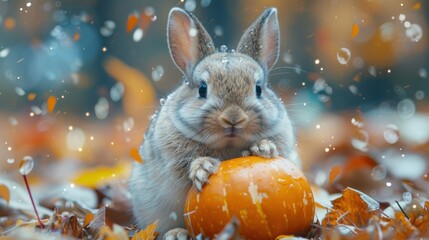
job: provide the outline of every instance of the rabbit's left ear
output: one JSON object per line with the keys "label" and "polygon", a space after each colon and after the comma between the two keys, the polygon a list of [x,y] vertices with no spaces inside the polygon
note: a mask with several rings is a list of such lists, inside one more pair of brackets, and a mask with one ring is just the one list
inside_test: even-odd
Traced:
{"label": "rabbit's left ear", "polygon": [[250,56],[262,65],[265,70],[270,70],[277,61],[279,53],[279,40],[280,42],[279,26],[277,16],[277,8],[270,8],[265,10],[251,26],[246,30],[241,39],[238,45],[237,50],[239,52]]}

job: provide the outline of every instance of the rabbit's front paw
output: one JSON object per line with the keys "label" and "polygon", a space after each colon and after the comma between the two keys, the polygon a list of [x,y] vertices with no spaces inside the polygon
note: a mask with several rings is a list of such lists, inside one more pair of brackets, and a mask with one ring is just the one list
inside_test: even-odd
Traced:
{"label": "rabbit's front paw", "polygon": [[186,240],[190,239],[190,238],[186,229],[180,228],[174,228],[165,233],[163,237],[164,240]]}
{"label": "rabbit's front paw", "polygon": [[[266,158],[270,158],[279,156],[276,145],[271,141],[269,140],[264,139],[254,144],[250,147],[250,155],[248,152],[247,155],[249,155],[260,156]],[[243,155],[246,155],[246,153],[243,153]]]}
{"label": "rabbit's front paw", "polygon": [[190,170],[190,178],[197,189],[200,191],[205,183],[207,182],[210,175],[214,173],[217,169],[219,165],[220,161],[217,159],[209,157],[198,157],[191,163]]}

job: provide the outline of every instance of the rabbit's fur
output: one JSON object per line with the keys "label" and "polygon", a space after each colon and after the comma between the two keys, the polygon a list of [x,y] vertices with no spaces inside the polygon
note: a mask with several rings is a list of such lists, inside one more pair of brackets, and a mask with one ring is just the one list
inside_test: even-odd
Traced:
{"label": "rabbit's fur", "polygon": [[[193,183],[199,190],[207,182],[207,178],[215,171],[220,161],[251,154],[266,157],[283,156],[293,161],[300,167],[300,162],[296,152],[292,125],[285,108],[280,100],[268,86],[268,72],[277,60],[279,52],[279,31],[276,8],[267,9],[246,31],[240,41],[236,51],[216,52],[212,40],[200,22],[193,15],[174,7],[170,12],[167,30],[170,53],[175,63],[184,75],[185,82],[168,97],[150,126],[140,150],[144,163],[134,165],[130,182],[130,190],[132,194],[133,210],[137,225],[143,227],[159,219],[158,230],[162,235],[172,228],[184,228],[184,203],[187,192]],[[184,231],[172,230],[166,236],[183,236]],[[261,96],[257,95],[257,84],[260,88]],[[206,86],[206,96],[204,92],[204,82]]]}

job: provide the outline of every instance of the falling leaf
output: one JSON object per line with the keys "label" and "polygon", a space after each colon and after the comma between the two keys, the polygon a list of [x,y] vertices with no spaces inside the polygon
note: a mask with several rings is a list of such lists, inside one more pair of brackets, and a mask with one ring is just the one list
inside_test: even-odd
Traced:
{"label": "falling leaf", "polygon": [[137,26],[138,22],[138,16],[135,15],[137,14],[132,14],[130,15],[129,16],[127,21],[126,32],[128,33],[130,32]]}
{"label": "falling leaf", "polygon": [[145,229],[138,232],[133,236],[132,240],[154,240],[157,235],[155,231],[157,227],[158,223],[158,220],[156,220],[156,221],[146,227]]}
{"label": "falling leaf", "polygon": [[359,25],[355,23],[355,24],[352,25],[352,38],[356,37],[359,33],[360,31]]}
{"label": "falling leaf", "polygon": [[414,4],[413,7],[414,10],[419,10],[421,8],[421,4],[422,3],[418,2]]}
{"label": "falling leaf", "polygon": [[322,221],[322,226],[335,226],[341,224],[350,225],[360,227],[365,227],[368,223],[371,217],[380,215],[379,206],[378,202],[377,202],[365,194],[359,191],[352,188],[347,188],[342,192],[342,196],[332,201],[333,207]]}
{"label": "falling leaf", "polygon": [[132,148],[130,151],[130,155],[135,161],[139,163],[143,163],[143,159],[141,157],[137,148]]}
{"label": "falling leaf", "polygon": [[9,189],[6,185],[2,184],[0,184],[0,197],[4,199],[8,204],[10,200],[10,193]]}
{"label": "falling leaf", "polygon": [[329,183],[331,184],[338,178],[342,171],[342,170],[341,166],[337,165],[336,165],[330,169],[329,176]]}
{"label": "falling leaf", "polygon": [[55,107],[57,101],[56,97],[52,96],[49,96],[47,100],[47,108],[48,112],[52,113]]}

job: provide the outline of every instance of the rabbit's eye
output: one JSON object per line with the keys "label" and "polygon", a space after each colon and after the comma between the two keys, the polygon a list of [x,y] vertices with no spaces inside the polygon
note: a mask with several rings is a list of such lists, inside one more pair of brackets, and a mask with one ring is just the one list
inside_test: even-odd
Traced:
{"label": "rabbit's eye", "polygon": [[198,91],[199,93],[199,97],[202,98],[206,98],[207,96],[207,85],[204,81],[202,82],[201,83]]}
{"label": "rabbit's eye", "polygon": [[257,82],[256,86],[255,91],[256,89],[256,94],[257,98],[261,98],[262,89],[259,82],[258,84]]}

